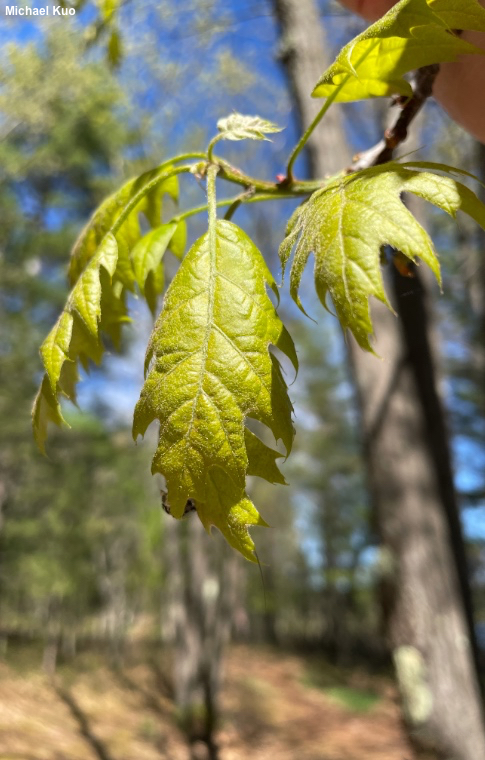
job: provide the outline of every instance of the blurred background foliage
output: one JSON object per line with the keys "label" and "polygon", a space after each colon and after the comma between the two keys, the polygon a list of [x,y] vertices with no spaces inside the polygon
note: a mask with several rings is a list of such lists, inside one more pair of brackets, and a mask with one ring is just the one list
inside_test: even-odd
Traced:
{"label": "blurred background foliage", "polygon": [[[74,19],[2,19],[6,36],[0,57],[0,358],[0,634],[3,660],[14,668],[26,643],[35,654],[31,664],[52,675],[60,665],[72,682],[72,667],[89,652],[105,653],[95,667],[124,668],[140,645],[159,669],[158,697],[177,694],[179,724],[184,725],[183,666],[191,657],[191,631],[203,629],[198,659],[208,646],[218,665],[208,680],[219,682],[221,648],[230,639],[246,643],[245,657],[271,672],[273,653],[255,647],[270,646],[282,652],[320,652],[330,659],[316,667],[310,663],[301,679],[354,706],[373,704],[378,681],[367,682],[360,669],[363,663],[376,673],[387,664],[375,588],[379,565],[361,454],[355,401],[337,322],[313,301],[315,323],[302,319],[284,295],[281,310],[297,343],[302,371],[290,389],[295,403],[296,438],[294,452],[284,467],[290,488],[251,482],[252,495],[272,529],[253,531],[263,571],[228,553],[217,536],[208,539],[189,519],[176,523],[160,509],[159,485],[149,473],[152,439],[135,446],[130,434],[130,415],[142,382],[142,359],[151,317],[133,298],[134,323],[127,328],[122,352],[85,376],[78,409],[66,410],[72,429],[55,431],[48,447],[49,459],[42,458],[31,441],[30,410],[40,372],[38,348],[65,300],[68,251],[85,220],[104,196],[125,179],[184,149],[203,149],[219,118],[234,110],[257,113],[288,128],[269,146],[225,146],[225,155],[261,176],[274,177],[281,169],[296,132],[290,100],[278,62],[278,36],[269,2],[153,2],[121,3],[114,16],[108,3],[79,2]],[[443,375],[456,457],[456,479],[463,498],[478,623],[485,627],[484,499],[485,421],[484,301],[474,273],[481,239],[465,222],[457,228],[430,212],[445,270],[445,294],[439,304]],[[432,105],[421,142],[475,173],[485,166],[484,154]],[[239,211],[236,221],[247,228],[276,272],[276,252],[292,202]],[[347,136],[354,152],[375,138],[380,122],[367,105],[345,108]],[[321,2],[322,20],[335,47],[356,32],[359,22],[342,12],[335,2]],[[239,673],[238,711],[244,717],[245,701],[257,703],[257,688]],[[183,179],[182,204],[203,203],[203,190],[194,179]],[[191,740],[205,739],[216,718],[209,716],[208,726],[188,728]],[[197,218],[190,228],[191,240],[201,233],[206,220]],[[143,735],[161,737],[146,717]],[[263,709],[248,719],[257,734]],[[202,598],[205,612],[195,609]]]}

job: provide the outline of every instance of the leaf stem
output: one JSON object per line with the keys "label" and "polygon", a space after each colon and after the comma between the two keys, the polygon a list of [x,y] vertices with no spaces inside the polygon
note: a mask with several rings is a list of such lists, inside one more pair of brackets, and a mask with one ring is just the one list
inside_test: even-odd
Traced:
{"label": "leaf stem", "polygon": [[[301,193],[297,193],[289,191],[281,192],[277,194],[273,193],[261,193],[249,196],[243,198],[239,195],[231,198],[227,198],[216,202],[216,207],[219,208],[229,207],[239,201],[243,204],[289,199],[293,199],[301,197]],[[201,213],[207,212],[208,208],[208,204],[204,204],[199,206],[191,208],[171,218],[167,224],[176,223]]]}
{"label": "leaf stem", "polygon": [[[317,114],[292,151],[289,158],[287,166],[287,182],[291,183],[293,179],[292,170],[296,159],[304,147],[313,132],[333,103],[338,95],[354,74],[347,74],[340,83],[327,98],[322,108]],[[355,64],[355,70],[368,57],[373,48],[368,48]]]}
{"label": "leaf stem", "polygon": [[230,220],[238,208],[243,204],[244,200],[249,198],[255,194],[255,191],[253,187],[249,187],[247,190],[243,191],[240,195],[235,198],[233,202],[228,209],[224,216],[225,220]]}
{"label": "leaf stem", "polygon": [[290,182],[293,181],[293,167],[297,158],[305,146],[308,140],[336,98],[340,88],[336,88],[330,96],[326,100],[324,104],[302,136],[292,151],[289,158],[287,166],[287,178]]}
{"label": "leaf stem", "polygon": [[207,174],[207,188],[208,210],[209,246],[211,251],[215,251],[216,241],[217,204],[216,201],[216,178],[219,168],[216,164],[211,164],[208,169]]}
{"label": "leaf stem", "polygon": [[[167,179],[173,176],[184,173],[189,173],[192,167],[190,164],[185,166],[175,167],[165,173],[163,173],[150,181],[133,196],[120,215],[115,221],[109,231],[111,234],[115,235],[131,212],[146,195],[152,190]],[[163,169],[166,164],[162,164],[159,168]],[[173,162],[173,158],[172,161],[168,163],[169,167]]]}
{"label": "leaf stem", "polygon": [[[210,214],[212,197],[214,211],[219,206],[231,205],[236,199],[232,198],[218,203],[215,198],[215,178],[218,172],[223,179],[243,187],[247,190],[252,189],[254,195],[245,198],[243,203],[249,203],[275,199],[293,198],[309,194],[321,188],[341,174],[319,181],[293,181],[283,184],[258,179],[245,174],[220,157],[213,157],[213,163],[207,166],[207,184],[208,204],[191,209],[178,215],[174,219],[180,220],[204,211],[208,209]],[[165,162],[157,168],[163,171],[143,187],[134,195],[110,229],[110,233],[115,235],[131,212],[147,194],[168,178],[181,174],[191,172],[193,165],[187,165],[174,167],[173,163],[192,158],[206,159],[205,153],[192,153],[182,154]],[[219,135],[211,142],[215,144]],[[166,166],[168,172],[162,173]]]}
{"label": "leaf stem", "polygon": [[213,153],[215,145],[223,138],[223,134],[217,134],[209,143],[207,150],[207,158],[209,162],[213,162]]}
{"label": "leaf stem", "polygon": [[188,153],[181,154],[161,164],[161,167],[168,166],[172,165],[172,164],[187,160],[196,159],[206,159],[206,154],[202,152],[190,152]]}
{"label": "leaf stem", "polygon": [[[184,220],[201,213],[207,212],[208,208],[208,204],[204,204],[189,209],[171,218],[168,224],[177,223]],[[234,202],[236,198],[228,198],[216,202],[216,207],[219,208],[230,206]]]}

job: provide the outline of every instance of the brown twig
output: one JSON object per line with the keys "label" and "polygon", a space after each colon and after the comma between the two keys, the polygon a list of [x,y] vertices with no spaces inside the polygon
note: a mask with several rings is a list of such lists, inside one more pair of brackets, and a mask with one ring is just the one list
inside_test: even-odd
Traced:
{"label": "brown twig", "polygon": [[392,160],[395,149],[406,139],[410,125],[432,93],[434,83],[439,71],[439,63],[420,68],[416,72],[412,83],[413,95],[407,99],[400,98],[394,101],[392,105],[402,105],[401,110],[393,125],[385,131],[383,139],[374,146],[356,156],[351,166],[347,170],[347,174]]}

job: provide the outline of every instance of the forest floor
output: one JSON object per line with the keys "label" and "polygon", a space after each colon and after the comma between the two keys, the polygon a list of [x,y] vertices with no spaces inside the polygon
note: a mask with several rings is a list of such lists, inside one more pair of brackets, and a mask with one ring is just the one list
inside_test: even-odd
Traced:
{"label": "forest floor", "polygon": [[[343,671],[321,660],[250,647],[236,646],[228,655],[222,705],[221,726],[217,736],[221,760],[355,760],[414,760],[400,722],[395,690],[389,679],[357,670]],[[107,666],[99,656],[85,653],[59,668],[53,682],[38,670],[38,651],[34,663],[31,651],[16,650],[0,663],[0,760],[188,760],[188,753],[183,738],[175,723],[166,663],[145,657],[132,658],[122,669],[115,670]]]}

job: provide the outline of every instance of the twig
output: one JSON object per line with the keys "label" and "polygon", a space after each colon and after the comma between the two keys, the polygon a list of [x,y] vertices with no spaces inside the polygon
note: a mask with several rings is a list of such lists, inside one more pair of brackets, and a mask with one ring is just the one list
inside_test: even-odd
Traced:
{"label": "twig", "polygon": [[432,94],[433,86],[440,68],[438,64],[421,67],[416,71],[413,83],[413,95],[407,99],[398,98],[392,105],[405,103],[393,125],[385,131],[383,139],[373,147],[357,155],[351,165],[347,170],[347,174],[363,169],[385,163],[393,158],[394,151],[407,137],[409,127],[427,100]]}

